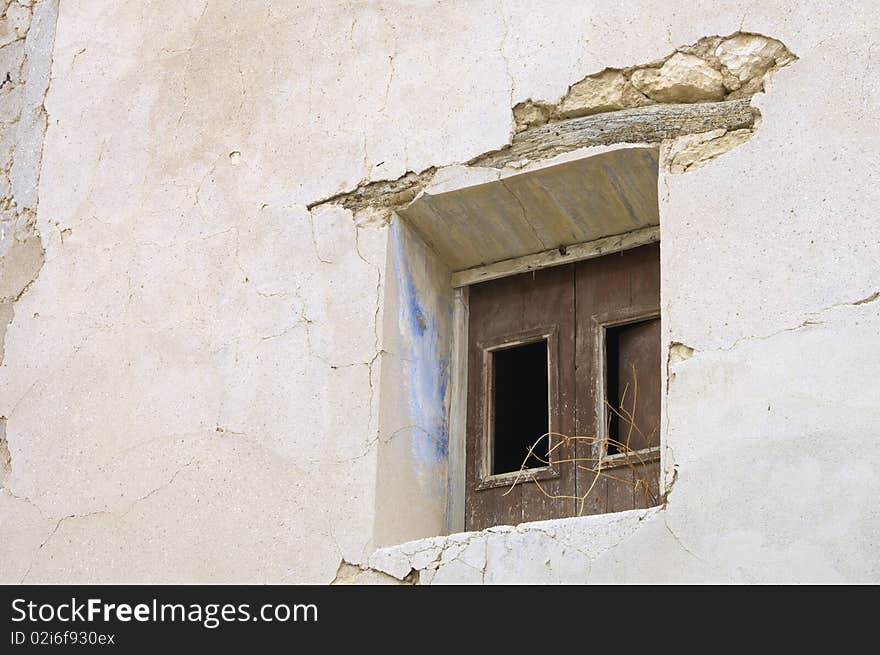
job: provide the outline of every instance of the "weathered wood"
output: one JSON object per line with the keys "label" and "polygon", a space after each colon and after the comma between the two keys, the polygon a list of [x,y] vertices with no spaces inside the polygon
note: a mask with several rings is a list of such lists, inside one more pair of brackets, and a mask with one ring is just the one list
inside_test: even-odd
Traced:
{"label": "weathered wood", "polygon": [[[623,435],[609,432],[606,406],[609,366],[619,366],[620,358],[614,361],[606,346],[606,327],[659,316],[660,282],[659,244],[650,244],[614,255],[578,262],[575,266],[576,308],[576,391],[577,435],[595,435],[601,440],[608,436],[619,440]],[[606,462],[608,477],[602,477],[594,484],[596,474],[587,467],[577,469],[577,495],[582,497],[589,491],[584,508],[584,515],[625,510],[647,506],[643,493],[636,498],[633,485],[637,479],[626,463],[626,454],[613,456]],[[658,329],[653,335],[654,343],[645,361],[637,362],[639,381],[637,423],[643,428],[647,427],[640,419],[643,413],[659,424],[659,398],[662,386],[659,362],[660,335]],[[599,444],[577,442],[577,458],[601,457],[606,454]],[[646,480],[650,490],[656,489],[660,481]],[[638,479],[643,479],[647,473],[639,469]],[[640,448],[646,444],[636,442],[635,447]],[[631,403],[623,403],[628,409],[632,409]],[[652,365],[646,361],[656,359]]]}
{"label": "weathered wood", "polygon": [[465,439],[467,425],[468,331],[469,309],[469,287],[455,288],[453,304],[453,335],[452,386],[449,421],[447,512],[447,529],[450,534],[465,531],[466,446]]}
{"label": "weathered wood", "polygon": [[[548,340],[548,415],[550,432],[574,435],[574,300],[573,267],[559,266],[530,274],[507,277],[469,288],[468,361],[468,401],[466,421],[466,471],[465,530],[478,530],[497,525],[511,525],[529,521],[572,516],[576,510],[573,496],[575,476],[573,463],[557,463],[555,470],[542,469],[533,473],[540,481],[540,487],[530,479],[522,480],[512,488],[506,481],[516,479],[496,474],[491,465],[489,454],[494,451],[489,349],[505,344],[514,343],[521,337],[552,333]],[[571,497],[552,500],[547,494]],[[546,447],[546,440],[538,445]]]}
{"label": "weathered wood", "polygon": [[593,258],[614,252],[623,251],[660,240],[660,226],[651,226],[633,231],[563,248],[556,248],[538,253],[510,259],[486,265],[459,271],[452,274],[452,285],[456,288],[500,278],[511,275]]}
{"label": "weathered wood", "polygon": [[750,98],[729,101],[687,104],[659,104],[558,121],[528,129],[516,135],[510,145],[500,150],[480,156],[470,161],[469,165],[499,168],[522,160],[540,160],[582,147],[620,143],[655,143],[666,139],[724,128],[730,131],[753,128],[757,111],[750,106]]}

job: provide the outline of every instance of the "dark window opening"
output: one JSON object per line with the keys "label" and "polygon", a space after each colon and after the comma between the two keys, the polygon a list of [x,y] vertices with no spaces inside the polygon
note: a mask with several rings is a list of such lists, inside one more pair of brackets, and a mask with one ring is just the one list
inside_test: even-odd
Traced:
{"label": "dark window opening", "polygon": [[493,457],[492,474],[499,474],[517,471],[522,468],[530,447],[539,441],[533,453],[525,463],[525,468],[537,468],[547,465],[538,458],[547,458],[547,439],[539,439],[549,431],[548,384],[548,349],[546,340],[492,352],[493,390]]}
{"label": "dark window opening", "polygon": [[646,432],[645,425],[650,423],[650,416],[643,416],[637,409],[637,405],[644,411],[646,403],[645,394],[653,394],[657,391],[648,383],[653,382],[654,371],[639,371],[638,362],[646,362],[642,352],[653,345],[659,329],[659,319],[655,318],[607,328],[605,333],[606,381],[606,433],[610,440],[607,445],[607,455],[617,454],[626,449],[613,441],[629,444],[629,451],[654,445],[655,432]]}

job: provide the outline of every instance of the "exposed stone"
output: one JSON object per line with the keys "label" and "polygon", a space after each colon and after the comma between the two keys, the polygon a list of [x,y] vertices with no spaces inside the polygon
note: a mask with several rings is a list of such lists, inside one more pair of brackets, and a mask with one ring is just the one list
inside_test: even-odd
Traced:
{"label": "exposed stone", "polygon": [[32,236],[24,241],[14,240],[11,246],[0,259],[0,301],[16,300],[20,293],[36,276],[43,264],[44,256],[41,240],[38,236]]}
{"label": "exposed stone", "polygon": [[669,347],[669,365],[674,364],[691,358],[696,353],[695,349],[679,342],[672,342]]}
{"label": "exposed stone", "polygon": [[630,82],[620,70],[606,70],[596,75],[590,76],[570,87],[569,92],[557,108],[554,116],[560,118],[570,118],[652,104],[653,101],[638,91]]}
{"label": "exposed stone", "polygon": [[387,574],[373,569],[363,568],[343,561],[340,565],[335,578],[330,584],[333,585],[400,585],[415,584],[417,580],[415,575],[399,580]]}
{"label": "exposed stone", "polygon": [[[0,79],[3,85],[0,89],[0,130],[0,363],[4,358],[6,330],[14,317],[14,304],[40,271],[45,258],[41,238],[34,233],[32,209],[36,206],[39,160],[45,128],[45,115],[42,105],[48,83],[57,1],[49,0],[38,7],[39,19],[34,21],[35,28],[28,30],[32,26],[30,2],[3,2],[0,23]],[[27,110],[24,127],[21,119],[23,110]],[[23,198],[16,196],[16,191],[22,192]]]}
{"label": "exposed stone", "polygon": [[519,132],[528,128],[544,124],[548,121],[552,109],[546,105],[529,100],[525,102],[517,104],[513,109],[514,118],[516,125],[516,131]]}
{"label": "exposed stone", "polygon": [[676,53],[658,69],[645,69],[634,71],[630,79],[635,88],[653,100],[666,103],[686,103],[718,101],[724,98],[725,90],[721,73],[697,56],[683,53]]}
{"label": "exposed stone", "polygon": [[[278,282],[270,288],[263,288],[255,294],[243,285],[241,294],[255,295],[255,301],[240,301],[238,288],[223,287],[216,298],[213,294],[204,296],[205,306],[198,305],[194,313],[195,320],[187,313],[182,316],[176,315],[177,294],[166,294],[175,298],[169,298],[167,306],[163,300],[160,316],[174,316],[174,325],[186,326],[187,331],[179,335],[185,343],[189,339],[200,340],[213,349],[214,346],[222,349],[219,357],[212,350],[210,368],[204,367],[209,373],[203,376],[201,362],[180,362],[193,372],[193,379],[209,375],[223,381],[222,393],[215,399],[218,407],[228,407],[231,404],[251,405],[254,402],[252,392],[259,394],[261,389],[270,387],[278,391],[278,380],[294,378],[286,366],[284,356],[288,354],[293,362],[306,358],[312,345],[307,348],[292,337],[284,351],[262,350],[268,346],[280,343],[281,339],[275,339],[259,343],[259,357],[246,370],[248,353],[243,348],[239,354],[237,346],[231,349],[227,344],[227,336],[245,342],[256,341],[261,333],[252,328],[247,322],[248,315],[262,315],[264,306],[275,307],[275,301],[268,296],[283,298],[285,315],[300,308],[297,305],[306,304],[293,297],[300,293],[299,285],[301,282],[303,292],[316,299],[310,303],[318,308],[325,301],[325,289],[314,281],[327,282],[328,287],[337,290],[348,285],[361,294],[364,286],[358,282],[368,278],[371,286],[373,278],[359,272],[360,268],[346,267],[340,277],[340,282],[331,286],[327,269],[336,270],[327,262],[319,262],[313,267],[301,261],[309,258],[296,256],[300,253],[298,249],[305,235],[306,250],[308,250],[308,231],[300,232],[296,218],[299,209],[284,214],[282,223],[277,228],[270,224],[261,212],[258,217],[247,215],[247,222],[240,221],[236,197],[232,195],[223,195],[230,187],[230,178],[218,176],[218,181],[214,183],[213,177],[205,186],[204,193],[201,186],[195,190],[195,202],[209,200],[204,204],[204,217],[210,221],[211,239],[203,239],[206,233],[190,227],[188,217],[196,214],[176,214],[179,204],[176,195],[163,202],[162,207],[173,207],[175,214],[169,217],[171,221],[157,213],[155,216],[144,209],[145,216],[130,214],[118,204],[107,200],[121,198],[131,187],[140,190],[140,176],[134,175],[134,185],[126,186],[125,181],[111,177],[128,160],[124,155],[134,153],[136,155],[145,149],[138,143],[131,151],[117,150],[122,139],[112,139],[107,143],[106,155],[103,147],[100,149],[101,156],[106,156],[96,174],[110,173],[110,178],[96,178],[100,181],[94,190],[83,194],[81,198],[75,194],[69,203],[71,206],[82,204],[82,208],[59,226],[74,224],[77,236],[84,243],[89,243],[87,266],[78,266],[77,249],[64,249],[49,265],[48,277],[32,290],[38,294],[33,304],[37,304],[45,316],[34,327],[14,325],[14,350],[10,348],[10,356],[15,354],[15,360],[7,369],[12,371],[12,379],[21,372],[27,376],[33,368],[52,387],[52,392],[47,394],[39,385],[32,393],[27,403],[20,404],[16,420],[12,425],[16,428],[10,432],[10,439],[19,439],[14,444],[16,475],[28,484],[29,456],[38,449],[30,448],[28,440],[37,440],[29,432],[50,434],[54,432],[64,436],[66,426],[61,422],[62,429],[57,428],[58,423],[52,423],[51,415],[57,405],[57,414],[78,414],[88,417],[88,409],[73,405],[75,411],[70,410],[61,401],[70,400],[65,398],[65,389],[70,388],[63,385],[72,380],[73,394],[68,393],[76,401],[76,389],[85,388],[89,391],[88,399],[97,398],[99,403],[102,389],[95,391],[88,382],[116,369],[112,368],[115,362],[121,363],[123,353],[128,363],[134,362],[135,376],[119,376],[119,382],[135,381],[138,391],[144,390],[147,399],[138,397],[138,408],[163,407],[162,414],[172,414],[174,431],[195,429],[191,427],[203,423],[201,416],[193,407],[214,406],[215,398],[199,389],[192,391],[192,395],[198,399],[198,406],[170,405],[165,399],[153,396],[154,391],[149,382],[154,369],[146,369],[144,362],[168,362],[171,365],[160,369],[166,386],[175,387],[167,382],[176,378],[170,377],[167,368],[173,368],[173,349],[157,348],[148,351],[130,350],[130,343],[137,343],[137,335],[127,329],[129,320],[141,317],[149,320],[151,312],[138,310],[143,294],[137,290],[144,288],[145,279],[149,291],[152,286],[156,297],[161,300],[167,289],[185,288],[178,299],[194,305],[195,295],[188,296],[186,289],[211,289],[221,280],[237,277],[239,272],[251,276],[251,282],[254,280],[253,268],[259,273],[262,271],[266,278],[274,281],[279,278],[287,280],[287,275],[297,283]],[[88,525],[91,519],[65,522],[64,530],[47,548],[42,550],[42,554],[32,558],[17,557],[16,561],[32,562],[38,559],[45,563],[51,562],[56,569],[49,569],[47,564],[39,564],[33,571],[51,580],[53,570],[63,571],[63,567],[71,566],[75,555],[97,550],[100,555],[93,557],[98,566],[83,565],[81,576],[88,575],[132,576],[158,575],[161,579],[172,579],[183,571],[183,575],[194,575],[187,572],[191,565],[189,557],[178,560],[169,557],[160,560],[163,552],[173,554],[173,548],[159,548],[159,554],[141,558],[145,562],[137,572],[126,570],[130,564],[122,557],[113,565],[116,567],[109,575],[100,565],[105,549],[100,544],[109,544],[106,552],[138,552],[146,539],[148,544],[162,546],[151,526],[164,527],[169,507],[182,511],[189,509],[185,506],[185,497],[208,498],[220,509],[217,515],[193,513],[194,520],[186,522],[197,528],[191,536],[189,533],[177,537],[173,530],[170,535],[172,543],[223,543],[222,550],[234,553],[229,559],[234,562],[244,553],[243,569],[248,564],[246,555],[255,551],[248,540],[250,534],[261,535],[261,544],[269,545],[259,550],[259,557],[254,557],[259,575],[273,580],[271,544],[279,544],[285,552],[320,553],[320,560],[330,562],[326,572],[328,578],[332,577],[338,561],[333,554],[335,551],[326,543],[336,534],[311,541],[313,533],[323,532],[324,508],[336,501],[337,496],[343,500],[346,507],[354,507],[360,513],[361,507],[355,505],[361,502],[355,499],[357,494],[368,499],[362,504],[367,507],[372,501],[370,493],[361,494],[362,469],[344,470],[345,480],[351,480],[352,493],[338,492],[332,488],[335,481],[335,468],[321,466],[322,476],[327,476],[323,487],[332,490],[323,495],[308,497],[308,505],[292,511],[284,498],[271,495],[252,494],[246,485],[242,485],[239,478],[223,478],[226,482],[216,498],[211,494],[201,494],[200,482],[191,481],[189,473],[178,478],[176,485],[185,484],[191,486],[164,490],[158,494],[137,491],[130,493],[133,483],[125,478],[125,488],[120,490],[136,496],[150,499],[134,508],[131,513],[131,523],[125,523],[124,517],[109,512],[102,514],[92,525]],[[91,163],[87,156],[99,152],[97,147],[89,151],[89,146],[98,146],[92,139],[106,135],[106,129],[100,129],[105,118],[102,112],[105,105],[116,105],[117,95],[102,95],[101,89],[95,91],[95,105],[99,120],[95,121],[95,138],[89,133],[81,141],[74,138],[66,145],[67,129],[73,129],[73,136],[77,136],[76,127],[78,114],[70,112],[65,74],[57,76],[61,90],[54,95],[49,106],[53,114],[45,177],[43,186],[48,195],[48,203],[44,197],[41,206],[43,225],[51,225],[56,213],[50,210],[62,206],[66,200],[65,184],[58,184],[69,180],[64,174],[65,169],[74,171],[76,162],[80,159]],[[587,575],[586,557],[580,554],[579,548],[591,549],[598,540],[592,537],[587,539],[566,538],[558,544],[556,535],[562,529],[548,529],[545,525],[540,534],[519,537],[513,530],[497,530],[489,533],[496,546],[492,551],[496,562],[502,562],[507,546],[531,548],[525,551],[527,555],[538,554],[533,558],[535,580],[577,579],[575,575]],[[438,581],[482,578],[482,570],[486,565],[487,542],[489,538],[457,542],[453,537],[448,538],[451,545],[440,553],[441,564],[437,563],[438,547],[430,546],[416,549],[408,556],[405,569],[409,571],[403,579],[412,579],[415,574],[411,572],[424,564],[425,571],[438,571]],[[253,442],[260,442],[260,455],[252,455],[250,450],[236,450],[216,468],[224,475],[226,471],[244,471],[248,477],[254,478],[253,470],[256,470],[258,480],[261,473],[268,470],[264,478],[278,481],[278,476],[268,474],[274,471],[264,468],[264,460],[283,460],[280,464],[285,469],[293,469],[293,457],[284,456],[279,446],[265,447],[267,455],[263,461],[263,442],[269,443],[273,437],[263,418],[269,412],[255,411],[253,415],[241,411],[241,420],[233,420],[234,429],[253,430]],[[307,372],[298,375],[303,382],[299,386],[281,387],[282,392],[271,395],[281,401],[276,401],[281,408],[292,398],[303,395],[306,399],[304,404],[318,406],[325,414],[339,414],[342,419],[337,424],[316,424],[316,433],[333,435],[335,439],[346,433],[350,424],[356,426],[351,431],[355,436],[362,436],[357,432],[357,426],[370,424],[353,415],[351,400],[329,400],[299,393],[300,390],[335,387],[337,378],[324,380],[313,378]],[[370,208],[367,203],[394,207],[397,203],[406,202],[431,175],[421,177],[411,173],[400,185],[394,183],[378,183],[363,194],[355,193],[340,199],[340,202],[351,201],[353,207]],[[74,339],[83,334],[87,337],[86,348],[69,362],[56,355],[54,350],[44,356],[33,358],[32,364],[29,353],[46,348],[67,337],[67,325],[69,323]],[[342,234],[343,238],[350,233],[346,231],[325,231],[324,242],[318,237],[321,248],[316,245],[315,250],[324,253],[326,248],[331,253],[318,258],[342,261],[343,253],[353,254],[352,249],[358,251],[357,236],[353,236],[354,245],[339,238],[340,246],[333,242]],[[388,576],[343,562],[337,575],[337,583],[345,584],[352,581],[367,581],[372,583],[393,583]],[[337,522],[345,526],[340,537],[350,544],[368,543],[360,538],[375,525],[368,514],[363,528],[360,525],[346,525],[346,514],[337,508],[333,517]],[[123,402],[118,411],[123,417],[117,424],[105,425],[103,421],[93,430],[101,439],[104,434],[125,434],[126,422],[140,416]],[[79,35],[69,28],[64,34],[58,53],[63,53],[66,57],[59,66],[62,73],[68,72],[73,65],[69,57],[80,49]],[[65,311],[76,306],[84,293],[90,300],[88,310],[96,308],[104,315],[103,306],[98,304],[108,297],[106,326],[90,324],[99,322],[93,319],[99,311],[90,311],[81,316],[75,312],[65,321]],[[353,337],[348,331],[331,334],[331,338],[340,341],[358,339],[361,332],[370,332],[369,337],[372,343],[373,332],[377,338],[382,334],[378,325],[355,319],[348,323],[360,329]],[[155,453],[159,461],[159,452],[164,457],[173,457],[163,443],[152,441],[161,432],[151,425],[144,432],[150,439],[148,452]],[[190,331],[191,324],[209,319],[213,312],[219,313],[222,327],[209,332]],[[200,553],[198,560],[208,562],[219,577],[231,569],[225,568],[226,560],[216,556],[214,552]],[[315,336],[321,319],[316,319],[311,310],[302,316],[308,316],[302,320],[309,324],[302,329],[307,335],[312,330],[311,339],[319,344],[322,336]],[[442,158],[438,155],[420,159],[415,147],[412,159],[407,162],[448,163],[449,161],[460,161],[459,155]],[[236,503],[237,498],[259,497],[266,511],[262,512],[249,512],[249,507]],[[363,383],[360,387],[353,386],[345,391],[353,399],[357,395],[366,395],[365,384],[369,383],[371,394],[374,382],[372,376],[362,377]],[[244,442],[244,437],[223,440],[223,443],[204,452],[211,458],[219,458],[213,451],[232,447],[240,448],[234,444]],[[253,189],[249,184],[242,185],[246,190],[246,201],[255,205],[266,195],[261,189]],[[250,94],[252,90],[267,86],[249,78],[248,74],[242,73],[242,95],[245,90]],[[272,187],[284,190],[285,198],[296,177],[292,175],[277,181],[270,180]],[[234,336],[223,333],[228,324],[228,316],[245,317],[237,327]],[[274,484],[273,490],[284,490],[291,496],[300,495],[300,489],[292,486],[286,478],[284,484]],[[292,413],[295,420],[290,423],[294,427],[284,431],[284,435],[300,427],[312,424],[305,417],[301,418],[297,412]],[[260,516],[269,515],[273,526],[276,522],[283,527],[277,534],[268,530],[260,523]],[[657,121],[666,131],[673,122],[664,116],[673,110],[667,106],[659,113]],[[222,170],[226,163],[227,143],[217,143],[217,157],[223,160],[217,165]],[[86,66],[74,79],[88,79],[88,66],[92,66],[87,57],[80,59],[76,67]],[[265,370],[265,362],[276,362],[279,367],[284,367],[284,375],[275,375]],[[293,444],[298,449],[293,452],[297,463],[306,458],[298,450],[310,447],[311,441]],[[210,249],[205,251],[205,259],[200,258],[203,244],[235,242],[234,251],[230,244],[229,248],[212,245]],[[233,544],[224,543],[223,535],[237,536],[240,534],[246,535],[242,538],[243,550],[234,537]],[[291,524],[286,517],[295,516],[304,526],[303,533],[307,536],[299,537],[298,525]],[[99,507],[72,510],[66,506],[58,505],[58,514],[71,511],[90,511]],[[171,189],[145,188],[145,195],[158,195]],[[102,462],[115,456],[111,446],[101,452]],[[315,469],[308,468],[302,478],[306,481],[303,489],[309,490],[308,482]],[[169,94],[173,97],[180,95],[176,86],[165,84],[168,80],[162,78],[163,85],[170,87]],[[168,340],[176,346],[180,342],[177,333],[170,329]],[[533,108],[536,117],[530,120],[547,120],[540,107]],[[117,211],[125,219],[114,223],[107,212]],[[730,106],[731,115],[744,115],[748,119],[752,115],[746,109],[734,111]],[[130,236],[133,250],[127,248],[114,249]],[[110,278],[113,282],[121,277],[123,284],[118,286],[105,284],[102,278]],[[211,469],[206,468],[207,473],[199,474],[209,481],[220,479],[211,473]],[[116,298],[125,299],[126,290],[129,293],[125,311],[120,304],[115,303]],[[308,513],[315,507],[320,520],[312,523]],[[312,139],[307,131],[303,143],[320,144],[320,139]],[[176,267],[177,262],[192,260],[192,268]],[[466,157],[481,150],[476,146],[464,149]],[[281,259],[281,265],[273,256],[276,251],[283,251],[287,257]],[[315,170],[321,171],[321,155],[315,154]],[[45,327],[46,321],[59,321],[61,328]],[[78,428],[81,423],[73,424],[69,432],[79,438]],[[235,218],[228,219],[223,216],[227,204]],[[241,385],[225,382],[227,378],[241,378]],[[186,130],[181,129],[182,143],[187,146],[193,145],[186,141]],[[231,490],[232,502],[222,494],[225,487]],[[155,105],[160,116],[165,106],[158,100]],[[43,360],[54,365],[44,371],[40,369]],[[696,113],[697,107],[688,105],[681,110]],[[237,175],[246,171],[245,161],[236,170]],[[151,122],[149,134],[161,132]],[[324,367],[317,365],[317,361],[306,362],[316,370]],[[210,265],[203,265],[206,261],[219,263],[216,271]],[[362,366],[352,366],[349,370],[355,373],[363,370]],[[340,151],[339,159],[350,158],[348,152]],[[101,493],[90,494],[90,498],[101,501]],[[129,526],[148,525],[142,532]],[[253,129],[254,134],[264,134],[268,129]],[[103,532],[103,524],[109,525],[114,532]],[[290,575],[305,575],[291,567]],[[210,27],[200,26],[201,31],[210,34]],[[111,400],[114,387],[122,384],[105,385],[110,388]],[[604,119],[612,125],[622,119]],[[170,174],[163,181],[173,181],[177,178]],[[115,497],[117,488],[106,487]],[[44,231],[47,238],[54,236],[51,230]],[[222,190],[211,193],[212,184]],[[112,222],[102,228],[105,217]],[[174,479],[170,474],[161,479],[165,481]],[[382,198],[379,193],[389,193],[387,200]],[[203,275],[202,270],[210,270],[210,277]],[[235,91],[238,94],[238,79],[233,75],[236,84]],[[93,413],[98,419],[104,418],[100,412]],[[190,86],[193,100],[198,95]],[[225,520],[219,531],[214,526]],[[332,102],[324,102],[324,107],[331,108]],[[387,136],[382,132],[377,133],[381,140]],[[21,316],[21,319],[28,319],[31,308],[28,308],[27,316]],[[332,165],[327,166],[328,171],[336,173]],[[186,247],[177,248],[177,243],[186,243]],[[138,463],[141,453],[134,451],[139,456],[132,460]],[[116,332],[126,339],[116,340]],[[67,487],[79,493],[74,484]],[[619,533],[613,535],[615,544],[619,538]],[[316,120],[318,127],[323,127],[326,124]],[[136,173],[138,170],[136,162],[131,166]],[[364,237],[361,233],[361,248],[364,247]],[[352,257],[354,264],[359,265],[359,259]],[[156,327],[156,330],[163,330],[167,324]],[[111,111],[108,116],[113,119],[117,115]],[[377,253],[384,253],[383,247],[377,248]],[[387,313],[393,319],[393,307]],[[240,510],[229,513],[227,507]],[[354,546],[346,546],[346,550],[354,551]],[[212,207],[219,207],[215,217]],[[125,276],[127,272],[130,276],[125,286]],[[404,139],[410,135],[402,129]],[[223,361],[217,367],[216,360],[222,358]],[[114,189],[111,195],[104,187]],[[205,117],[205,122],[210,125],[210,117]],[[224,372],[232,371],[235,375],[225,375]],[[255,469],[248,468],[250,459]],[[20,529],[15,530],[18,542]],[[166,492],[178,493],[166,497]],[[372,140],[373,133],[365,130]],[[113,123],[110,122],[110,133],[112,134]],[[329,221],[315,221],[326,225]],[[312,239],[316,228],[312,225]],[[60,369],[63,361],[67,369]],[[223,298],[222,306],[216,299]],[[88,42],[90,52],[92,51],[92,43]],[[333,243],[332,248],[322,244]],[[225,426],[228,416],[222,418]],[[51,416],[43,422],[45,414]],[[271,86],[267,96],[272,96]],[[229,158],[230,163],[239,158]],[[267,177],[272,177],[267,167]],[[131,289],[136,294],[132,300]],[[245,152],[251,152],[251,144]],[[131,440],[137,442],[137,434]],[[373,470],[363,466],[371,474]],[[634,519],[632,526],[639,525]],[[128,340],[131,333],[135,339]],[[114,348],[120,344],[118,353]],[[83,185],[90,181],[84,178]],[[55,573],[60,578],[64,573]],[[647,123],[651,118],[643,117]],[[147,329],[153,334],[153,327]],[[151,522],[158,516],[158,522]],[[165,232],[166,226],[172,230]],[[239,248],[239,240],[244,244]],[[343,321],[333,321],[334,325]],[[207,534],[199,531],[207,529]],[[339,179],[352,179],[350,176]],[[314,85],[317,90],[321,84]],[[62,240],[66,231],[62,231]],[[224,270],[218,266],[227,266]],[[368,289],[372,295],[372,286]],[[57,304],[56,311],[51,310]],[[253,152],[260,152],[256,147]],[[286,296],[291,296],[289,303]],[[62,298],[56,303],[55,298]],[[64,463],[60,454],[57,456]],[[35,456],[32,461],[39,461]],[[63,488],[59,481],[58,488]],[[367,138],[364,146],[366,152]],[[195,450],[197,456],[201,451]],[[58,440],[62,444],[66,440]],[[341,441],[345,447],[347,442]],[[425,165],[424,163],[410,165]],[[259,267],[254,262],[259,261]]]}
{"label": "exposed stone", "polygon": [[773,67],[783,65],[790,62],[794,58],[786,47],[779,41],[758,35],[748,34],[738,34],[721,42],[717,47],[715,53],[720,63],[735,77],[742,83],[760,78]]}
{"label": "exposed stone", "polygon": [[721,71],[723,83],[725,87],[728,91],[735,91],[741,88],[742,84],[739,79],[727,70],[726,67],[722,67]]}
{"label": "exposed stone", "polygon": [[665,158],[669,172],[679,174],[704,166],[712,160],[749,140],[753,134],[753,130],[745,129],[730,131],[721,129],[701,134],[686,135],[669,144],[665,153]]}
{"label": "exposed stone", "polygon": [[373,211],[370,219],[375,222],[388,221],[393,210],[406,205],[410,203],[432,178],[436,170],[432,167],[419,173],[409,172],[395,180],[364,183],[352,191],[338,194],[328,199],[312,203],[306,207],[310,210],[323,204],[338,204],[350,210],[357,215],[362,211],[367,209],[380,210],[378,217]]}
{"label": "exposed stone", "polygon": [[695,43],[691,45],[678,48],[677,52],[694,55],[705,61],[713,68],[719,69],[721,66],[715,54],[717,47],[722,41],[724,37],[716,36],[710,36],[702,38]]}

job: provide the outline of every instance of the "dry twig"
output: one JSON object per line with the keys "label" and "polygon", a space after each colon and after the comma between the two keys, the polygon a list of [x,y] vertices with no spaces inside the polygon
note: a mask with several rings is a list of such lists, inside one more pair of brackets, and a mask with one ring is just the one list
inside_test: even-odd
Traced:
{"label": "dry twig", "polygon": [[[637,492],[641,491],[650,504],[655,504],[658,500],[643,472],[646,464],[654,460],[645,449],[632,449],[631,445],[633,436],[638,435],[644,444],[654,445],[656,429],[646,435],[637,424],[636,413],[638,395],[637,368],[632,364],[633,384],[631,410],[625,406],[630,384],[625,385],[620,400],[620,406],[616,408],[606,401],[607,406],[611,413],[607,416],[606,434],[610,433],[612,413],[626,425],[626,435],[622,441],[608,436],[603,438],[592,435],[569,435],[556,432],[548,432],[542,435],[529,447],[515,478],[504,495],[508,495],[520,482],[531,482],[549,499],[578,501],[578,515],[582,515],[587,498],[593,493],[600,477],[630,486]],[[592,481],[584,493],[579,495],[555,494],[547,491],[526,465],[530,460],[536,460],[544,466],[574,464],[577,468],[594,474]],[[631,472],[630,480],[612,473],[607,469],[615,471],[621,467],[620,461]],[[535,451],[545,439],[548,447],[545,457],[541,456]],[[577,455],[579,445],[586,446],[591,456]],[[618,452],[610,460],[609,447],[613,447]]]}

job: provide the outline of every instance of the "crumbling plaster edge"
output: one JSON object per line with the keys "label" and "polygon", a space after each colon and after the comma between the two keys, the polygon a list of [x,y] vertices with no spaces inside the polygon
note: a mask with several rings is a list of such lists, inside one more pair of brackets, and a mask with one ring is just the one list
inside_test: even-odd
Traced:
{"label": "crumbling plaster edge", "polygon": [[5,301],[11,305],[8,321],[0,326],[0,365],[2,365],[7,327],[14,321],[15,305],[26,294],[38,277],[45,259],[45,249],[36,224],[44,142],[49,122],[45,101],[49,89],[54,61],[54,45],[60,0],[42,0],[33,4],[31,20],[25,39],[24,48],[26,75],[23,98],[16,129],[12,160],[9,177],[12,195],[18,215],[15,223],[24,225],[19,235],[19,225],[10,236],[10,245],[3,244],[0,250],[0,256],[4,256],[15,243],[35,239],[40,249],[38,260],[34,270],[17,285],[18,292]]}
{"label": "crumbling plaster edge", "polygon": [[[10,297],[0,299],[0,304],[8,305],[7,314],[0,326],[0,365],[4,364],[6,331],[15,319],[15,306],[30,289],[38,277],[44,263],[46,252],[36,224],[44,142],[49,122],[45,101],[49,89],[54,61],[54,46],[60,0],[41,0],[32,4],[30,25],[24,39],[24,52],[26,73],[22,103],[17,123],[9,178],[13,202],[17,215],[13,232],[9,237],[9,244],[1,244],[0,257],[10,256],[10,251],[18,244],[35,241],[39,251],[33,263],[29,263],[21,278],[15,278],[15,272],[9,271],[15,279],[14,294]],[[16,497],[5,487],[11,468],[11,457],[6,438],[6,423],[9,417],[0,411],[0,482],[0,488]]]}
{"label": "crumbling plaster edge", "polygon": [[25,41],[25,55],[27,59],[27,73],[23,103],[17,128],[11,175],[13,194],[20,209],[37,210],[43,144],[48,123],[48,115],[44,103],[51,80],[51,74],[54,61],[54,44],[60,0],[42,0],[33,4],[33,16]]}
{"label": "crumbling plaster edge", "polygon": [[[512,85],[510,94],[511,129],[506,141],[493,150],[485,151],[467,160],[436,163],[418,170],[410,170],[394,178],[365,176],[358,183],[322,196],[306,204],[309,210],[325,205],[339,205],[352,209],[358,223],[374,222],[387,223],[390,217],[390,210],[406,208],[427,187],[432,185],[434,177],[446,169],[484,169],[477,175],[491,175],[490,170],[502,172],[497,179],[501,179],[541,160],[571,151],[571,148],[558,148],[556,152],[501,164],[493,163],[486,165],[480,162],[503,153],[515,145],[523,133],[517,127],[517,109],[535,102],[531,97],[514,104],[514,89]],[[577,85],[610,72],[645,70],[656,70],[676,55],[694,53],[700,45],[714,40],[727,41],[741,36],[761,38],[782,45],[785,56],[755,78],[744,80],[742,90],[727,93],[727,97],[748,100],[755,122],[747,128],[749,133],[728,146],[728,150],[744,143],[757,131],[761,118],[759,109],[754,103],[756,97],[770,91],[773,76],[783,68],[799,60],[799,56],[787,48],[781,41],[754,31],[745,30],[741,27],[725,36],[717,34],[702,37],[693,43],[673,48],[669,54],[646,63],[625,67],[608,66],[589,74],[569,85],[564,93],[552,102],[539,101],[551,110],[561,105]],[[548,115],[532,127],[559,123],[560,117]],[[677,137],[649,141],[650,145],[668,147]],[[700,165],[704,165],[727,150],[722,150],[700,161]],[[651,100],[655,107],[669,106],[670,100]],[[614,142],[623,145],[635,143],[643,144],[644,140],[626,140]],[[706,139],[715,142],[727,134],[715,134]],[[746,87],[760,80],[761,84],[746,91]],[[619,113],[618,109],[607,111],[608,117]],[[691,166],[686,166],[677,173],[686,172]],[[706,101],[690,101],[696,106]],[[687,136],[697,135],[703,132],[690,132]],[[592,114],[599,117],[601,112]]]}
{"label": "crumbling plaster edge", "polygon": [[[607,552],[616,548],[635,536],[642,526],[657,520],[666,522],[665,515],[666,505],[661,505],[650,508],[631,510],[622,512],[521,523],[514,526],[507,525],[495,526],[481,531],[456,533],[444,536],[430,537],[376,550],[359,569],[365,572],[375,572],[386,575],[403,582],[418,581],[428,572],[431,579],[444,566],[456,560],[467,547],[485,541],[494,536],[537,534],[558,542],[567,549],[578,551],[592,562]],[[491,563],[484,560],[483,575]]]}

